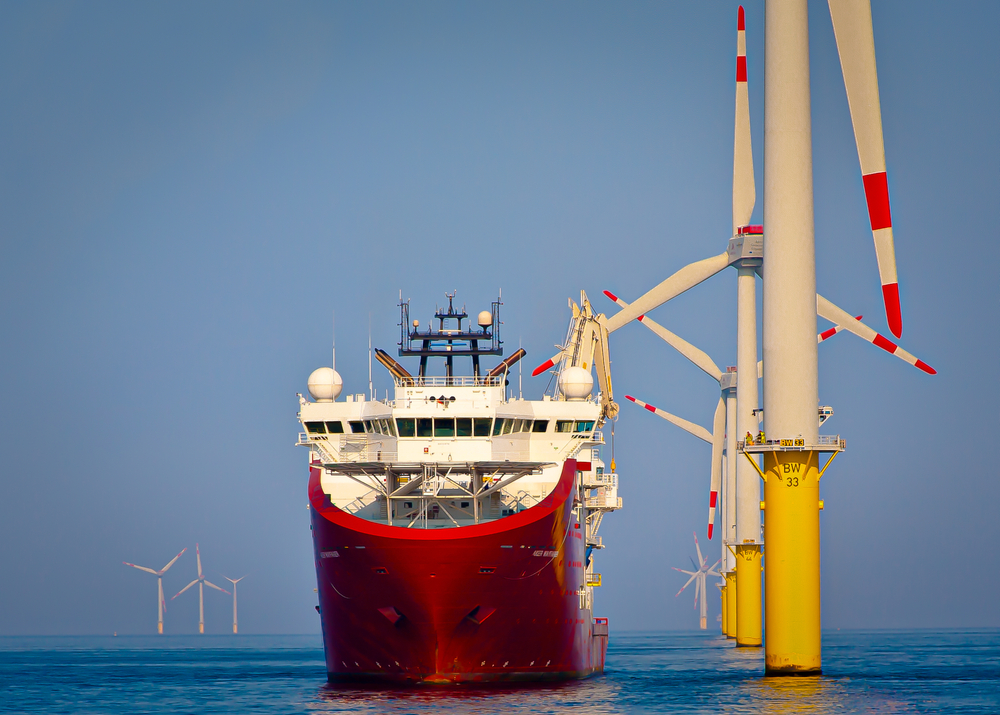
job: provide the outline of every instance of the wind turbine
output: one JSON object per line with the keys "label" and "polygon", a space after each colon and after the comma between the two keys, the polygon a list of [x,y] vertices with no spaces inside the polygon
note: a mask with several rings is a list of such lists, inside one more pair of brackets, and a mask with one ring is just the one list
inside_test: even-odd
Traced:
{"label": "wind turbine", "polygon": [[123,564],[140,570],[154,574],[158,577],[158,633],[163,635],[163,613],[165,609],[165,604],[162,586],[162,576],[180,557],[187,550],[185,548],[178,554],[161,569],[159,571],[127,562],[123,562]]}
{"label": "wind turbine", "polygon": [[172,600],[176,598],[194,585],[198,583],[199,591],[199,633],[204,635],[204,618],[203,595],[203,590],[204,584],[208,586],[229,595],[228,591],[207,581],[203,574],[200,556],[200,549],[196,542],[197,567],[198,569],[198,577],[173,596]]}
{"label": "wind turbine", "polygon": [[699,624],[701,630],[707,630],[706,576],[713,576],[720,577],[719,573],[714,570],[721,560],[716,561],[712,566],[707,566],[707,559],[702,556],[696,534],[693,534],[698,558],[697,570],[692,572],[673,567],[674,570],[690,576],[688,580],[675,596],[679,596],[693,581],[696,585],[695,598],[695,607],[700,607],[700,615]]}
{"label": "wind turbine", "polygon": [[[737,374],[752,375],[751,360],[756,363],[756,332],[754,272],[764,277],[765,414],[768,418],[768,433],[799,447],[788,467],[771,448],[747,448],[737,473],[737,550],[743,550],[750,582],[759,588],[760,485],[754,473],[794,469],[808,475],[802,483],[809,485],[794,502],[789,523],[772,513],[767,521],[774,536],[790,546],[781,577],[770,571],[767,607],[774,610],[766,659],[768,672],[819,672],[819,652],[818,455],[823,452],[837,454],[843,447],[841,440],[821,442],[813,415],[819,400],[815,341],[816,313],[932,375],[935,370],[816,294],[813,213],[807,6],[805,0],[768,0],[765,45],[765,223],[768,227],[765,261],[763,227],[747,225],[755,201],[746,92],[745,30],[743,10],[739,10],[733,208],[734,235],[724,253],[683,267],[605,323],[608,334],[733,264],[739,271]],[[850,106],[889,329],[898,337],[902,332],[888,196],[869,0],[829,0]],[[749,431],[757,394],[745,399],[738,395],[737,435]],[[742,597],[740,611],[759,623],[759,590],[756,607]],[[795,613],[781,614],[779,600],[796,603]],[[745,378],[738,387],[756,393],[756,380]],[[764,452],[763,472],[748,452]],[[766,497],[764,501],[785,514],[785,502],[776,502]],[[795,635],[802,623],[811,634],[804,641]],[[772,542],[770,563],[778,562]],[[783,484],[777,473],[770,486]],[[796,535],[803,530],[810,535],[804,539]],[[807,563],[805,570],[793,565]]]}
{"label": "wind turbine", "polygon": [[235,580],[225,576],[222,576],[228,581],[232,583],[233,587],[233,633],[238,634],[237,617],[237,593],[236,584],[240,581],[247,577],[245,576]]}

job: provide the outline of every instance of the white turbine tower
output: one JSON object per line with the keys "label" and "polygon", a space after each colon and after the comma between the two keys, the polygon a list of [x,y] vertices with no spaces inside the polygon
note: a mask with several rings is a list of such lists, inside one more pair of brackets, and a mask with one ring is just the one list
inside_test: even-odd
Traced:
{"label": "white turbine tower", "polygon": [[176,598],[194,585],[198,583],[199,591],[199,633],[204,635],[204,619],[203,590],[204,584],[208,586],[229,595],[228,591],[207,581],[203,574],[199,547],[196,542],[196,548],[198,577],[173,596],[172,600]]}
{"label": "white turbine tower", "polygon": [[695,598],[695,608],[700,607],[700,615],[699,624],[701,630],[707,630],[707,607],[706,576],[720,577],[719,573],[714,570],[721,560],[716,561],[712,566],[707,566],[707,559],[702,556],[696,534],[693,534],[698,558],[697,570],[693,572],[673,567],[674,570],[691,576],[675,596],[679,596],[693,581],[696,585]]}
{"label": "white turbine tower", "polygon": [[233,634],[238,634],[237,604],[237,591],[236,584],[240,581],[247,577],[245,576],[234,580],[223,575],[223,577],[233,585],[233,590],[232,594],[233,598]]}
{"label": "white turbine tower", "polygon": [[162,586],[162,576],[180,557],[186,550],[186,548],[179,553],[159,571],[127,562],[123,562],[123,564],[140,570],[154,574],[158,577],[158,633],[163,635],[163,613],[165,609],[165,604]]}

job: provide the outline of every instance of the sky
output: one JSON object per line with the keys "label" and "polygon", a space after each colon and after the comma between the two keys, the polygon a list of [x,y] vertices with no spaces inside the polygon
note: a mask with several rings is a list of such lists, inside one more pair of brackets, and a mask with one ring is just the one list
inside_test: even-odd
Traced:
{"label": "sky", "polygon": [[[0,635],[150,633],[156,630],[156,579],[122,565],[123,560],[159,569],[184,547],[189,550],[164,577],[167,633],[196,632],[197,595],[169,598],[195,577],[194,545],[200,544],[208,580],[248,575],[239,587],[241,632],[318,633],[303,448],[296,448],[298,398],[312,369],[330,363],[331,317],[336,312],[337,365],[348,393],[367,391],[368,343],[395,352],[400,294],[424,321],[450,290],[473,313],[502,293],[507,353],[523,345],[528,369],[550,357],[568,322],[567,300],[585,289],[599,310],[613,311],[603,288],[631,300],[685,264],[722,252],[730,235],[736,3],[149,3],[5,2],[0,9],[0,482]],[[874,2],[873,18],[904,325],[901,345],[940,371],[932,378],[847,333],[820,346],[820,401],[836,411],[822,431],[841,434],[849,445],[822,479],[822,622],[826,628],[998,627],[1000,481],[994,447],[1000,386],[989,363],[1000,351],[1000,287],[994,263],[1000,189],[1000,58],[994,42],[1000,7],[997,3]],[[698,532],[705,555],[720,556],[719,538],[705,539],[710,447],[622,399],[628,393],[709,426],[718,385],[637,324],[612,335],[613,373],[621,418],[604,432],[617,462],[624,508],[604,519],[596,613],[621,630],[695,628],[691,591],[675,599]],[[887,335],[849,112],[826,3],[809,2],[818,291]],[[653,317],[725,365],[735,364],[736,279],[728,270],[653,312]],[[757,186],[762,182],[763,4],[746,3],[750,98]],[[231,601],[207,590],[206,631],[228,631]],[[536,399],[547,385],[524,370],[523,396]],[[378,363],[373,382],[382,396],[392,383]]]}

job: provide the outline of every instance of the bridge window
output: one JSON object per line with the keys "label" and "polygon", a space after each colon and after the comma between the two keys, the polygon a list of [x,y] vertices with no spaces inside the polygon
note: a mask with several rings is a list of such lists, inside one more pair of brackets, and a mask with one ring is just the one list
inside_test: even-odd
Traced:
{"label": "bridge window", "polygon": [[398,436],[395,429],[395,422],[391,418],[386,420],[385,420],[387,427],[387,433],[394,437]]}
{"label": "bridge window", "polygon": [[502,431],[504,420],[497,418],[494,423],[493,432],[493,436],[501,435]]}
{"label": "bridge window", "polygon": [[353,433],[365,433],[364,423],[361,421],[350,421],[349,423]]}
{"label": "bridge window", "polygon": [[573,428],[573,421],[569,420],[557,420],[556,425],[556,433],[568,433],[572,432]]}
{"label": "bridge window", "polygon": [[514,421],[515,420],[509,419],[503,419],[502,435],[507,435],[511,433]]}
{"label": "bridge window", "polygon": [[343,434],[344,430],[343,423],[339,421],[327,421],[326,424],[327,432],[331,434]]}
{"label": "bridge window", "polygon": [[428,438],[433,436],[432,422],[432,418],[417,418],[417,437],[426,437]]}
{"label": "bridge window", "polygon": [[305,424],[307,432],[314,434],[326,434],[327,430],[323,422],[306,422]]}
{"label": "bridge window", "polygon": [[399,437],[415,437],[415,419],[411,418],[399,418],[396,420]]}
{"label": "bridge window", "polygon": [[532,426],[532,420],[526,418],[523,422],[523,427],[521,431],[524,432],[531,432]]}
{"label": "bridge window", "polygon": [[583,432],[589,432],[593,430],[594,425],[594,421],[577,421],[575,424],[574,431],[578,433]]}
{"label": "bridge window", "polygon": [[537,433],[542,433],[547,432],[549,420],[536,420],[533,425],[532,432]]}
{"label": "bridge window", "polygon": [[524,420],[521,419],[513,420],[513,424],[511,430],[512,433],[517,433],[522,431],[523,429]]}
{"label": "bridge window", "polygon": [[455,433],[457,437],[471,437],[473,432],[472,418],[456,418],[456,431]]}
{"label": "bridge window", "polygon": [[479,437],[488,437],[490,434],[490,426],[491,418],[474,418],[474,436]]}
{"label": "bridge window", "polygon": [[455,437],[455,418],[436,418],[434,421],[434,437]]}

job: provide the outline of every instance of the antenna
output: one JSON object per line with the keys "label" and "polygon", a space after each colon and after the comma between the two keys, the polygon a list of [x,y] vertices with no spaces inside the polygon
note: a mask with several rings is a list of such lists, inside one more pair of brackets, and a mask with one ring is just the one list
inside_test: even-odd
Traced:
{"label": "antenna", "polygon": [[332,318],[331,322],[332,328],[332,367],[335,372],[336,368],[336,359],[335,336],[335,310],[332,314]]}
{"label": "antenna", "polygon": [[375,401],[375,396],[372,378],[372,352],[371,329],[371,313],[369,313],[369,325],[368,348],[368,361],[369,383],[370,400]]}
{"label": "antenna", "polygon": [[[522,364],[520,360],[518,363],[518,372],[519,370],[518,378],[519,396],[519,400],[523,400],[522,383]],[[519,335],[519,351],[522,347],[521,342],[521,338]]]}

